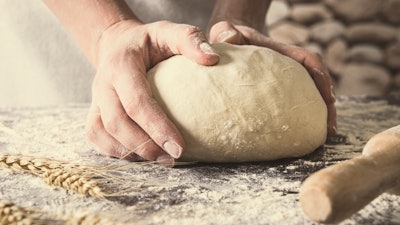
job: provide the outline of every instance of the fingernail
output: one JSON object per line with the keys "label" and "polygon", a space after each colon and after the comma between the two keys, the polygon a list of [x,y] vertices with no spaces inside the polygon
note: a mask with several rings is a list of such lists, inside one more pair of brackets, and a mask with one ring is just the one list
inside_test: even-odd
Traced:
{"label": "fingernail", "polygon": [[218,55],[215,51],[211,46],[211,45],[205,42],[201,43],[199,46],[201,51],[206,54],[211,55]]}
{"label": "fingernail", "polygon": [[182,151],[182,147],[181,147],[175,143],[171,141],[168,141],[164,143],[163,147],[165,151],[169,153],[172,157],[177,158],[179,158],[181,155]]}
{"label": "fingernail", "polygon": [[224,42],[229,39],[233,37],[236,33],[235,31],[229,30],[227,31],[225,31],[220,34],[217,39],[218,42]]}
{"label": "fingernail", "polygon": [[159,156],[158,156],[156,160],[158,164],[168,167],[173,167],[175,163],[174,157],[173,159],[170,155],[166,154],[164,154]]}

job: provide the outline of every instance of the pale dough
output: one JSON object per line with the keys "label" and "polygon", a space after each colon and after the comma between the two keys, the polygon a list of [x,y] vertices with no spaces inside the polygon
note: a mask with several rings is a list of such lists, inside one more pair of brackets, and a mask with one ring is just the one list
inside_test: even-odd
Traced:
{"label": "pale dough", "polygon": [[253,46],[239,46],[227,44],[215,44],[213,46],[221,56],[219,64],[212,66],[205,66],[199,65],[183,56],[174,56],[158,64],[148,72],[148,78],[155,98],[183,135],[186,145],[182,160],[187,161],[218,162],[239,162],[272,160],[281,158],[302,156],[313,151],[325,142],[327,131],[327,108],[314,83],[310,76],[303,66],[291,59],[269,49]]}

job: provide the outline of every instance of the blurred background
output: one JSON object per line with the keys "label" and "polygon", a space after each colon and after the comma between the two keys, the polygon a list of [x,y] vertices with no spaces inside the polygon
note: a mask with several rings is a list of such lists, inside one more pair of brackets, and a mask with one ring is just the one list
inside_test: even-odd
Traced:
{"label": "blurred background", "polygon": [[[381,96],[400,91],[400,0],[273,0],[266,19],[269,35],[278,41],[301,46],[321,54],[335,81],[335,88],[337,95],[364,95]],[[69,35],[58,21],[40,0],[24,1],[0,0],[0,57],[0,106],[51,105],[82,102],[90,102],[91,82],[95,72]],[[188,23],[205,28],[213,6],[214,1],[196,0],[165,0],[161,1],[129,0],[129,4],[141,19],[148,22],[164,19],[182,23]]]}
{"label": "blurred background", "polygon": [[286,43],[299,45],[321,54],[335,81],[336,95],[364,95],[381,96],[400,91],[400,0],[274,0],[272,4],[267,19],[269,33],[272,38]]}

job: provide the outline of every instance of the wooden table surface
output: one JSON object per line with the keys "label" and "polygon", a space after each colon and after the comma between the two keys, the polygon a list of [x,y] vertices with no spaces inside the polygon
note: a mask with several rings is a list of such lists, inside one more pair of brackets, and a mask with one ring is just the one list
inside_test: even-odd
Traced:
{"label": "wooden table surface", "polygon": [[[237,164],[198,164],[181,166],[176,168],[165,168],[154,164],[132,163],[99,156],[87,147],[84,137],[84,126],[88,105],[84,104],[74,104],[62,106],[32,108],[0,108],[0,151],[43,157],[100,166],[111,166],[121,168],[116,177],[123,178],[112,180],[114,192],[120,192],[119,196],[103,199],[88,197],[49,187],[39,178],[33,175],[0,168],[0,199],[9,200],[23,207],[39,210],[46,217],[50,215],[73,215],[79,213],[96,214],[129,224],[311,224],[317,224],[305,218],[298,204],[298,192],[302,181],[313,172],[325,167],[360,155],[363,146],[372,135],[390,127],[400,124],[400,107],[392,101],[381,99],[359,99],[340,98],[337,103],[339,135],[329,139],[324,147],[303,158],[288,159],[270,162]],[[400,224],[400,196],[384,194],[363,209],[340,224]]]}

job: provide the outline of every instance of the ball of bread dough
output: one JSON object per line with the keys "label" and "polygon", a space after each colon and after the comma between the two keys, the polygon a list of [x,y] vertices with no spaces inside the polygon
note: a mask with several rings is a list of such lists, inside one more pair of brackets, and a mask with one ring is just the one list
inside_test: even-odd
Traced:
{"label": "ball of bread dough", "polygon": [[154,97],[183,135],[186,145],[183,155],[181,159],[185,161],[220,162],[240,162],[274,160],[282,158],[302,156],[311,152],[323,144],[326,140],[327,128],[327,108],[311,77],[303,66],[290,58],[269,49],[255,46],[241,46],[226,44],[215,44],[214,47],[220,55],[220,60],[218,64],[213,66],[202,66],[182,56],[174,56],[158,64],[148,72],[148,79],[152,89]]}

